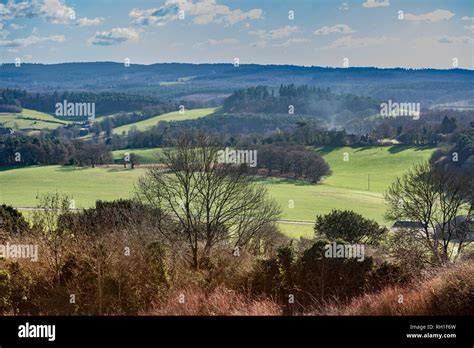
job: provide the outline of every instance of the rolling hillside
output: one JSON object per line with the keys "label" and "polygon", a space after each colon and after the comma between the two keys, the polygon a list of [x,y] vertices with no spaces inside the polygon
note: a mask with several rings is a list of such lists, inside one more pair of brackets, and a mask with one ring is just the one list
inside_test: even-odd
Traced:
{"label": "rolling hillside", "polygon": [[[270,194],[280,205],[283,212],[282,219],[312,222],[317,214],[325,214],[334,209],[342,209],[353,210],[382,224],[390,224],[382,218],[385,211],[383,193],[394,179],[415,163],[428,159],[434,150],[433,148],[418,148],[399,146],[353,149],[355,148],[320,148],[316,150],[321,152],[332,168],[333,174],[323,180],[321,184],[316,185],[305,182],[274,178],[256,178],[257,182],[264,184],[268,189]],[[119,168],[115,166],[99,168],[83,168],[52,166],[32,167],[21,168],[5,168],[0,171],[0,202],[19,207],[35,207],[37,194],[58,191],[69,194],[75,201],[77,207],[92,207],[97,199],[110,200],[132,196],[136,180],[145,173],[146,168],[138,168],[134,170]],[[114,151],[114,159],[121,160],[125,152],[134,153],[139,156],[139,163],[154,163],[157,149],[130,150]],[[287,234],[293,236],[304,236],[312,233],[312,225],[281,223],[280,228]],[[368,185],[368,173],[371,177],[370,191]],[[344,153],[348,154],[348,161],[344,161]]]}
{"label": "rolling hillside", "polygon": [[413,164],[421,161],[428,160],[435,149],[431,147],[415,147],[409,146],[398,145],[389,147],[375,147],[353,148],[348,147],[338,148],[325,147],[316,149],[329,164],[334,174],[324,179],[324,184],[332,187],[345,188],[353,190],[357,190],[383,193],[391,182],[405,171],[413,166]]}
{"label": "rolling hillside", "polygon": [[21,113],[0,113],[0,124],[4,124],[2,126],[16,129],[17,127],[22,130],[33,131],[44,129],[54,129],[66,124],[67,124],[67,121],[62,121],[49,114],[33,110],[27,109],[23,109]]}
{"label": "rolling hillside", "polygon": [[207,116],[215,112],[218,108],[205,108],[199,109],[185,110],[184,114],[182,114],[178,111],[173,112],[164,114],[142,121],[130,124],[125,125],[117,128],[114,128],[113,133],[116,134],[120,134],[127,133],[132,127],[136,127],[136,130],[143,131],[154,126],[161,121],[174,121],[187,120],[194,119]]}

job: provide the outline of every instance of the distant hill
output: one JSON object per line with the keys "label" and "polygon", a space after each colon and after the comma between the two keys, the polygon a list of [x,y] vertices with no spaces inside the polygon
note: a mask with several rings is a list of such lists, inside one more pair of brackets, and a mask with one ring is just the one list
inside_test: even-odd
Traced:
{"label": "distant hill", "polygon": [[343,92],[369,96],[378,99],[421,103],[423,107],[429,107],[433,105],[455,103],[474,107],[474,71],[459,69],[442,70],[430,69],[417,70],[396,68],[392,69],[366,68],[341,68],[307,67],[284,65],[242,65],[235,67],[231,64],[186,64],[174,63],[124,66],[124,64],[109,62],[92,62],[90,63],[68,63],[47,65],[39,64],[23,64],[19,69],[12,64],[5,64],[0,67],[0,78],[4,88],[23,88],[29,91],[75,90],[86,91],[125,91],[164,98],[189,98],[195,95],[218,96],[222,98],[223,94],[232,92],[239,88],[260,85],[278,87],[282,84],[289,84],[328,87],[335,93]]}
{"label": "distant hill", "polygon": [[112,129],[114,134],[118,134],[127,133],[133,127],[139,131],[143,131],[147,129],[157,125],[160,121],[171,121],[190,120],[199,118],[207,116],[215,112],[219,108],[205,108],[201,109],[197,109],[187,110],[182,114],[178,111],[168,113],[161,115],[142,121],[125,125],[117,128]]}
{"label": "distant hill", "polygon": [[24,131],[35,131],[43,129],[54,129],[67,124],[70,122],[60,120],[51,115],[41,112],[33,110],[27,109],[23,109],[21,113],[0,113],[0,126],[13,128],[17,128]]}

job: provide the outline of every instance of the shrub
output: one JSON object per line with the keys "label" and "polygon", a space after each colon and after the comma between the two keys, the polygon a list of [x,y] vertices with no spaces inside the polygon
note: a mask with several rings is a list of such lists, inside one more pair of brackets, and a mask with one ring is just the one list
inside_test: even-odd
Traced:
{"label": "shrub", "polygon": [[[304,251],[298,259],[291,246],[283,247],[278,250],[277,256],[272,258],[258,261],[250,277],[251,290],[255,294],[263,293],[276,299],[283,306],[284,312],[304,311],[306,306],[318,305],[330,299],[337,298],[344,300],[357,296],[363,293],[366,287],[366,282],[372,269],[373,261],[370,257],[366,257],[361,263],[354,259],[325,258],[325,246],[330,242],[326,240],[318,240],[309,248]],[[294,295],[295,302],[294,306],[289,306],[289,295]]]}
{"label": "shrub", "polygon": [[348,305],[336,305],[328,306],[317,313],[328,315],[471,315],[474,311],[474,262],[470,261],[463,263],[455,264],[440,272],[435,276],[410,286],[388,286],[378,293],[364,295],[355,299]]}
{"label": "shrub", "polygon": [[0,207],[0,233],[3,229],[3,231],[10,235],[16,234],[20,234],[29,230],[29,225],[20,212],[13,207],[2,204]]}
{"label": "shrub", "polygon": [[360,243],[377,244],[380,240],[383,234],[387,232],[387,229],[378,225],[377,222],[365,218],[361,215],[352,211],[332,210],[329,214],[322,216],[317,216],[314,230],[317,235],[320,235],[332,240],[339,238],[350,243]]}

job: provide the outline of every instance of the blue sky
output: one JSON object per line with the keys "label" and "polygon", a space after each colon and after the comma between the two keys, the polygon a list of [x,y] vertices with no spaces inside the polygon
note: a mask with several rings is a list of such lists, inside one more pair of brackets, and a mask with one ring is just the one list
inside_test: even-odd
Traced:
{"label": "blue sky", "polygon": [[[12,1],[0,0],[0,61],[12,62],[18,57],[23,62],[50,63],[80,61],[122,61],[128,57],[132,63],[148,64],[161,62],[230,63],[237,57],[241,63],[313,65],[318,66],[343,66],[345,57],[349,66],[365,66],[423,68],[453,68],[453,62],[462,68],[474,69],[474,0],[432,0],[428,1],[380,0],[231,0],[48,0]],[[290,11],[294,11],[294,19],[289,18]]]}

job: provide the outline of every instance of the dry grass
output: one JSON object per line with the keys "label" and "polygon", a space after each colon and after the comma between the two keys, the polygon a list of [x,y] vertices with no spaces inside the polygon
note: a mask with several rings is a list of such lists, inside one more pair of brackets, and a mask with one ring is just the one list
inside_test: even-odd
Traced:
{"label": "dry grass", "polygon": [[375,294],[369,294],[355,299],[348,306],[329,305],[316,314],[331,315],[386,315],[390,316],[405,315],[472,315],[474,311],[474,262],[469,261],[441,270],[433,277],[409,288],[393,287],[388,287]]}
{"label": "dry grass", "polygon": [[243,295],[223,287],[217,287],[211,292],[207,294],[201,289],[197,288],[190,288],[179,291],[175,291],[152,311],[144,314],[149,315],[169,315],[192,316],[202,315],[205,316],[231,315],[243,315],[247,316],[268,315],[282,315],[281,308],[274,302],[268,299],[250,300]]}

